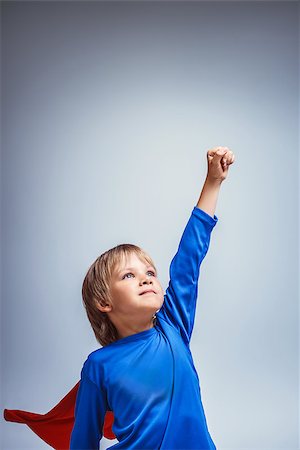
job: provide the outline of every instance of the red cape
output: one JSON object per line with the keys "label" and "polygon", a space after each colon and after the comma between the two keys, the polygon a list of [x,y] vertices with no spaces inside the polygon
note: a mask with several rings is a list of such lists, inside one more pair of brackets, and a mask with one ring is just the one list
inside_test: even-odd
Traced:
{"label": "red cape", "polygon": [[[56,450],[69,450],[71,433],[74,425],[75,416],[74,415],[77,392],[79,387],[80,381],[75,385],[62,400],[46,414],[40,414],[19,410],[14,410],[4,409],[4,419],[7,421],[21,423],[25,424],[44,441]],[[105,416],[103,428],[102,432],[104,437],[110,439],[115,439],[116,437],[112,430],[112,426],[114,421],[114,416],[112,411],[107,411]]]}

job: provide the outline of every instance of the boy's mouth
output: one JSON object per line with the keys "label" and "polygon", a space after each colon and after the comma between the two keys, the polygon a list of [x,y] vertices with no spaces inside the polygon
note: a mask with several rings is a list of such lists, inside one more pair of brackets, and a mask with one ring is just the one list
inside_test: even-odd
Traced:
{"label": "boy's mouth", "polygon": [[154,294],[152,293],[156,294],[156,292],[155,291],[151,289],[148,289],[144,291],[140,294],[138,295],[142,295],[151,293]]}

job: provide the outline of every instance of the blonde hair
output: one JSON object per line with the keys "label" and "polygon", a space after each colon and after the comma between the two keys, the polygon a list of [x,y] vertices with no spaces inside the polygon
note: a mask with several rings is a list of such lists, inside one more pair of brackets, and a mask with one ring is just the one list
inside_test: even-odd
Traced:
{"label": "blonde hair", "polygon": [[108,314],[99,310],[96,305],[100,304],[104,306],[107,301],[111,302],[110,288],[110,284],[113,274],[121,259],[125,258],[134,252],[140,260],[143,260],[154,267],[157,273],[156,267],[150,256],[141,248],[133,244],[121,244],[108,250],[99,256],[93,263],[88,270],[83,282],[82,289],[82,294],[83,302],[87,315],[93,329],[97,341],[103,346],[107,345],[119,339],[118,332],[116,328],[109,318]]}

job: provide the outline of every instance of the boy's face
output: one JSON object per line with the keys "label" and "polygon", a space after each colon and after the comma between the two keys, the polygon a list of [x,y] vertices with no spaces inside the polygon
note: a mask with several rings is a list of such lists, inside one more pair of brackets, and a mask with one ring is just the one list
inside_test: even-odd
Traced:
{"label": "boy's face", "polygon": [[[150,322],[154,313],[162,306],[164,299],[164,294],[163,289],[156,275],[155,269],[146,262],[141,260],[134,254],[130,254],[123,262],[122,260],[116,268],[111,280],[110,289],[112,300],[112,309],[108,312],[112,320],[116,325],[121,324],[138,324],[142,325]],[[143,293],[147,290],[151,290],[155,292]]]}

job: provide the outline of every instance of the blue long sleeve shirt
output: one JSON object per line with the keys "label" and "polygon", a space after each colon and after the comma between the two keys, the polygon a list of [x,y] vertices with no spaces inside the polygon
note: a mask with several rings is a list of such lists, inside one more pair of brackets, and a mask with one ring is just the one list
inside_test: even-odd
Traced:
{"label": "blue long sleeve shirt", "polygon": [[198,282],[201,263],[208,251],[211,232],[218,220],[217,216],[212,217],[201,209],[195,206],[185,228],[177,251],[170,264],[170,280],[164,296],[164,302],[160,310],[156,314],[156,321],[153,328],[122,338],[89,354],[81,369],[81,377],[75,405],[75,420],[70,442],[70,450],[98,450],[106,411],[113,411],[114,415],[113,431],[118,441],[107,449],[154,450],[217,450],[209,432],[201,399],[200,383],[190,349],[190,341],[194,324],[198,289]]}

